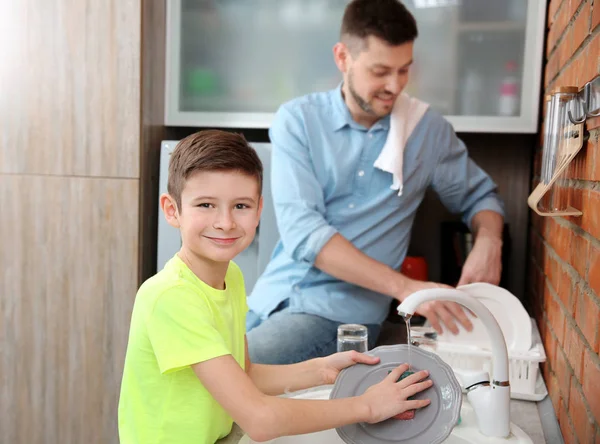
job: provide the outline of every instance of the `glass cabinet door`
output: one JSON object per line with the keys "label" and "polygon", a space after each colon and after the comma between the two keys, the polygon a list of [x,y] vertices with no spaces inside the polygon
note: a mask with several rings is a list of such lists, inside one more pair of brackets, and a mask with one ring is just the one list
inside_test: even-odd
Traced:
{"label": "glass cabinet door", "polygon": [[[298,96],[335,87],[342,79],[333,60],[332,47],[338,41],[341,19],[348,0],[168,0],[168,48],[166,125],[267,128],[280,104]],[[493,131],[536,132],[545,10],[545,0],[406,0],[405,4],[415,16],[419,29],[407,93],[429,103],[448,118],[458,131]]]}

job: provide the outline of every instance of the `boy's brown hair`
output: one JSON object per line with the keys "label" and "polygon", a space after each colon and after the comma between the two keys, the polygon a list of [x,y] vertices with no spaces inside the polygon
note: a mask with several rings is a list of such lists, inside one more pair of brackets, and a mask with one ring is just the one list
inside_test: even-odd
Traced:
{"label": "boy's brown hair", "polygon": [[177,145],[171,156],[169,166],[167,190],[170,196],[175,200],[178,209],[181,213],[181,195],[187,179],[194,173],[200,171],[238,171],[254,177],[258,181],[259,195],[262,194],[263,166],[256,152],[247,142],[243,135],[219,130],[205,130],[193,134],[181,140]]}

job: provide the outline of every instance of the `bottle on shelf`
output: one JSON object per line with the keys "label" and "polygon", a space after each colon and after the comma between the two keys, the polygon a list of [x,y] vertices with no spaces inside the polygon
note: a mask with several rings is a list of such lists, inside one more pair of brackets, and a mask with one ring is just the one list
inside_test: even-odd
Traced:
{"label": "bottle on shelf", "polygon": [[481,113],[480,102],[483,92],[483,77],[478,70],[472,68],[467,70],[463,81],[463,85],[461,89],[461,115],[477,115]]}
{"label": "bottle on shelf", "polygon": [[519,109],[519,100],[518,87],[519,81],[516,74],[517,64],[513,61],[508,61],[505,66],[505,74],[500,85],[498,108],[498,114],[502,116],[512,116],[516,115]]}

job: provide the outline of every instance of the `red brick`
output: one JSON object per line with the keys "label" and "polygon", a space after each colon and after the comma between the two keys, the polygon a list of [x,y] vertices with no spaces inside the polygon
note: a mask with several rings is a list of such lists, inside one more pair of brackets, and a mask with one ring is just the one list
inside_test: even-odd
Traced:
{"label": "red brick", "polygon": [[588,190],[584,193],[583,208],[581,209],[583,213],[582,218],[582,228],[597,239],[600,238],[600,192],[593,190]]}
{"label": "red brick", "polygon": [[568,7],[567,2],[563,1],[555,18],[555,22],[553,23],[553,27],[556,31],[556,36],[558,40],[565,30],[570,18],[569,13],[570,12]]}
{"label": "red brick", "polygon": [[575,305],[576,295],[573,291],[573,285],[570,273],[566,271],[565,266],[563,266],[561,270],[561,275],[560,285],[559,296],[563,304],[566,308],[569,314],[573,314]]}
{"label": "red brick", "polygon": [[569,16],[571,19],[581,4],[582,2],[582,0],[569,0]]}
{"label": "red brick", "polygon": [[[583,75],[582,78],[583,82],[587,82],[592,80],[596,75],[600,73],[600,68],[599,64],[600,56],[600,32],[594,36],[594,38],[587,45],[585,49],[585,58],[586,62],[584,65]],[[590,126],[589,118],[586,123],[589,130],[595,126]],[[595,7],[600,7],[600,3],[596,3]]]}
{"label": "red brick", "polygon": [[587,150],[589,154],[586,158],[586,179],[592,181],[600,181],[600,141],[597,140],[598,134],[595,134],[595,137],[591,137],[587,144]]}
{"label": "red brick", "polygon": [[543,318],[541,321],[536,321],[537,323],[539,333],[541,338],[545,338],[548,336],[552,337],[552,336],[549,332],[548,327],[546,322]]}
{"label": "red brick", "polygon": [[593,6],[592,17],[591,22],[591,30],[594,30],[600,23],[600,3],[596,2]]}
{"label": "red brick", "polygon": [[558,63],[559,59],[558,55],[555,51],[550,57],[547,62],[545,70],[545,86],[546,88],[549,84],[555,77],[559,69]]}
{"label": "red brick", "polygon": [[587,1],[580,11],[572,26],[573,32],[572,36],[571,49],[571,53],[574,53],[579,47],[588,35],[589,35],[591,6]]}
{"label": "red brick", "polygon": [[549,2],[548,11],[548,26],[552,25],[555,19],[556,14],[562,1],[563,0],[552,0]]}
{"label": "red brick", "polygon": [[574,431],[572,427],[567,410],[565,406],[565,400],[563,399],[560,405],[558,416],[561,431],[565,444],[576,444]]}
{"label": "red brick", "polygon": [[588,349],[586,349],[584,357],[583,380],[583,391],[585,395],[585,398],[590,407],[591,411],[597,422],[600,422],[600,359],[598,358],[598,354]]}
{"label": "red brick", "polygon": [[[593,118],[588,118],[586,121],[586,126],[588,130],[592,130],[598,128],[600,128],[600,117],[595,117]],[[599,58],[600,60],[600,57],[598,57]]]}
{"label": "red brick", "polygon": [[581,277],[585,278],[586,274],[586,270],[589,250],[589,243],[587,239],[580,235],[572,234],[572,247],[570,251],[571,255],[569,262]]}
{"label": "red brick", "polygon": [[567,322],[566,325],[564,350],[570,365],[573,370],[574,374],[578,381],[582,380],[584,345],[582,338],[577,330]]}
{"label": "red brick", "polygon": [[594,245],[590,245],[589,260],[589,266],[588,273],[587,277],[590,288],[594,291],[596,295],[600,297],[600,248]]}
{"label": "red brick", "polygon": [[538,298],[541,302],[539,306],[543,307],[545,280],[546,280],[542,270],[539,268],[537,268],[537,282],[536,286],[537,290]]}
{"label": "red brick", "polygon": [[[573,54],[571,46],[572,38],[572,30],[569,30],[565,36],[564,45],[564,58],[563,66],[567,63]],[[561,79],[561,83],[564,85],[574,85],[574,73],[573,64],[569,62],[569,65],[563,71]]]}
{"label": "red brick", "polygon": [[569,262],[570,258],[571,240],[571,230],[558,224],[557,222],[554,222],[553,233],[554,237],[552,240],[552,246],[555,251],[560,258],[565,262]]}
{"label": "red brick", "polygon": [[561,399],[560,395],[560,391],[558,386],[558,382],[555,374],[551,374],[548,385],[548,390],[554,409],[556,415],[558,415],[560,408]]}
{"label": "red brick", "polygon": [[550,254],[546,253],[544,261],[544,273],[547,277],[553,290],[557,291],[556,290],[558,286],[557,284],[558,280],[557,275],[558,266],[554,258]]}
{"label": "red brick", "polygon": [[590,293],[585,289],[578,286],[578,296],[575,313],[576,318],[576,322],[583,334],[585,338],[593,350],[598,354],[599,348],[599,335],[600,313],[600,308]]}
{"label": "red brick", "polygon": [[556,336],[559,346],[562,347],[564,343],[565,331],[565,318],[558,303],[550,296],[546,307],[546,311],[548,319],[553,331]]}
{"label": "red brick", "polygon": [[546,385],[548,385],[547,381],[549,381],[552,373],[550,364],[548,360],[544,362],[540,363],[539,368],[541,372],[543,378],[546,383]]}
{"label": "red brick", "polygon": [[569,406],[569,413],[573,426],[575,434],[580,443],[592,443],[595,437],[595,426],[593,418],[588,415],[588,411],[584,401],[583,393],[573,379],[571,384],[571,388]]}
{"label": "red brick", "polygon": [[[564,67],[567,61],[571,58],[572,54],[571,48],[572,34],[572,30],[568,29],[565,33],[563,38],[557,46],[556,50],[558,54],[558,64],[559,70]],[[569,86],[569,83],[564,72],[558,77],[556,86]]]}
{"label": "red brick", "polygon": [[557,342],[555,338],[552,334],[548,332],[547,334],[542,335],[543,339],[544,350],[547,356],[547,360],[552,368],[556,365]]}
{"label": "red brick", "polygon": [[569,395],[571,379],[572,375],[565,355],[562,351],[560,347],[557,347],[557,350],[556,357],[557,355],[555,371],[560,392],[562,398],[563,398],[567,404],[569,400]]}

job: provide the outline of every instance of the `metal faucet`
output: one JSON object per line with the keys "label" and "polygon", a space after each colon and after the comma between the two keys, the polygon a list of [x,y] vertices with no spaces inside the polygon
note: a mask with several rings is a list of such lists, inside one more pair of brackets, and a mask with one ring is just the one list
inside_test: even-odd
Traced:
{"label": "metal faucet", "polygon": [[467,382],[463,381],[467,391],[467,398],[473,407],[477,419],[479,430],[483,435],[504,438],[510,436],[510,393],[508,355],[505,341],[502,331],[493,315],[483,303],[466,293],[456,289],[433,288],[418,291],[407,297],[397,308],[399,314],[406,319],[410,318],[421,304],[433,301],[451,301],[463,305],[474,313],[483,323],[486,327],[490,337],[493,360],[492,367],[492,380],[490,385],[489,373],[483,372],[476,374]]}

